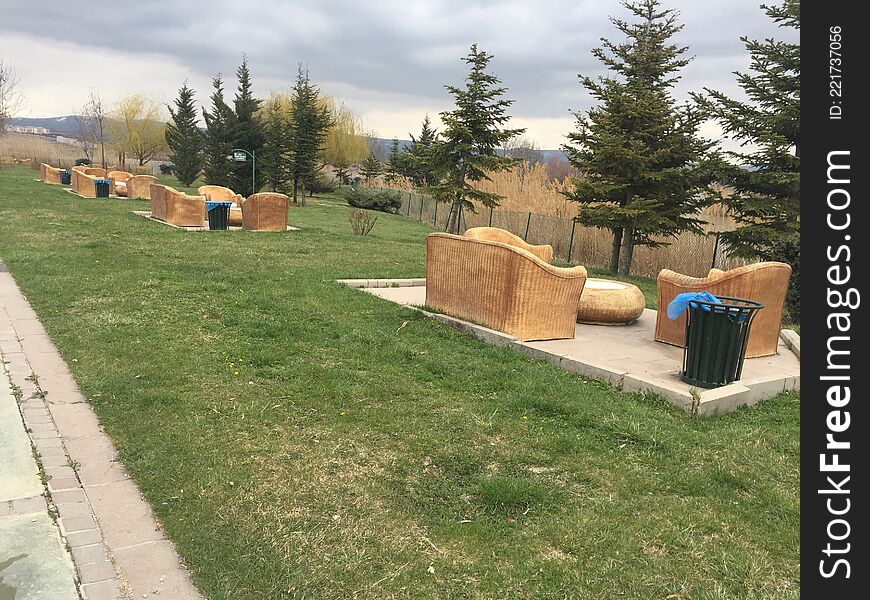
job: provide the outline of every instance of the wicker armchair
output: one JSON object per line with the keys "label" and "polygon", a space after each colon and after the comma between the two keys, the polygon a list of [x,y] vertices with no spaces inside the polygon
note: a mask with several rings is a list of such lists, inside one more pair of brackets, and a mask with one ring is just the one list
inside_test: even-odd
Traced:
{"label": "wicker armchair", "polygon": [[63,169],[56,168],[44,163],[40,163],[40,176],[43,182],[50,184],[60,185],[61,183],[60,174]]}
{"label": "wicker armchair", "polygon": [[707,291],[716,296],[738,297],[763,303],[764,308],[759,311],[752,323],[745,356],[749,358],[776,354],[785,300],[792,269],[788,264],[776,262],[762,262],[724,271],[712,269],[706,278],[689,277],[666,269],[660,272],[657,279],[658,295],[658,307],[655,334],[655,340],[683,347],[685,340],[686,314],[681,315],[677,320],[669,320],[667,316],[667,306],[679,293]]}
{"label": "wicker armchair", "polygon": [[151,185],[159,182],[155,176],[147,175],[135,175],[126,180],[126,192],[128,198],[133,198],[150,199],[151,197],[150,193]]}
{"label": "wicker armchair", "polygon": [[256,193],[241,202],[242,220],[242,226],[244,230],[259,231],[286,231],[288,218],[289,196],[278,193]]}
{"label": "wicker armchair", "polygon": [[[243,223],[243,217],[241,207],[244,197],[229,188],[215,185],[204,185],[197,188],[197,193],[204,196],[209,201],[226,201],[233,202],[229,212],[228,225],[235,226],[241,226]],[[204,219],[208,218],[206,212]]]}
{"label": "wicker armchair", "polygon": [[107,172],[107,178],[113,181],[115,189],[115,194],[119,196],[128,196],[127,191],[126,182],[133,176],[132,173],[124,171],[115,170]]}
{"label": "wicker armchair", "polygon": [[202,227],[204,224],[205,196],[192,196],[179,192],[173,188],[159,184],[152,184],[150,190],[152,206],[152,217],[162,220],[170,224],[182,227]]}
{"label": "wicker armchair", "polygon": [[441,310],[450,315],[471,321],[525,340],[573,338],[579,301],[587,275],[585,267],[561,268],[552,266],[525,249],[501,242],[475,239],[443,233],[433,233],[426,237],[426,305]]}
{"label": "wicker armchair", "polygon": [[545,262],[551,263],[553,259],[554,253],[552,246],[548,245],[531,245],[512,233],[502,229],[491,227],[476,227],[468,229],[463,236],[472,239],[494,241],[503,243],[529,251]]}

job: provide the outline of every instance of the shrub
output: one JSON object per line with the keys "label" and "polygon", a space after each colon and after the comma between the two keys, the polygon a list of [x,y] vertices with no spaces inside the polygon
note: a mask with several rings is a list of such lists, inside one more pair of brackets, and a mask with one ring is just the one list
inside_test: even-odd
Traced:
{"label": "shrub", "polygon": [[91,159],[85,158],[79,158],[75,160],[74,165],[76,166],[87,165],[91,165],[92,163]]}
{"label": "shrub", "polygon": [[357,211],[351,211],[349,218],[353,231],[355,235],[367,235],[374,226],[378,217],[362,210]]}
{"label": "shrub", "polygon": [[391,213],[397,213],[402,205],[402,201],[399,192],[389,190],[361,189],[351,190],[346,193],[346,199],[349,205],[358,208],[368,209]]}
{"label": "shrub", "polygon": [[164,164],[159,164],[159,168],[162,175],[172,175],[174,172],[173,166],[170,164]]}
{"label": "shrub", "polygon": [[331,193],[337,190],[338,184],[335,180],[331,180],[321,175],[319,175],[306,184],[306,190],[311,197],[317,194],[322,194]]}

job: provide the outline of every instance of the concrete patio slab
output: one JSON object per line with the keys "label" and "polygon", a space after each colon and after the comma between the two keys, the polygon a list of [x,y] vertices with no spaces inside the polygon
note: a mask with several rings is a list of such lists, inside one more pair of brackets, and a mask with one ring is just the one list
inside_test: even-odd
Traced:
{"label": "concrete patio slab", "polygon": [[634,322],[616,327],[611,326],[576,324],[574,339],[524,342],[506,334],[445,315],[425,310],[425,279],[357,279],[338,282],[399,304],[420,310],[434,319],[493,344],[511,347],[586,377],[603,379],[623,391],[651,392],[658,394],[682,409],[703,416],[734,411],[740,406],[752,405],[785,391],[800,389],[799,337],[793,332],[783,335],[776,355],[745,359],[741,380],[725,386],[706,390],[692,387],[680,380],[683,349],[654,340],[656,312],[648,309]]}
{"label": "concrete patio slab", "polygon": [[[159,219],[153,218],[150,211],[131,211],[136,215],[144,217],[151,221],[170,227],[186,231],[209,231],[208,221],[204,220],[202,226],[193,226],[187,227],[175,225]],[[243,231],[243,228],[238,226],[228,226],[227,231]],[[288,225],[286,231],[299,231],[299,228]],[[251,231],[248,233],[279,233],[281,232]]]}

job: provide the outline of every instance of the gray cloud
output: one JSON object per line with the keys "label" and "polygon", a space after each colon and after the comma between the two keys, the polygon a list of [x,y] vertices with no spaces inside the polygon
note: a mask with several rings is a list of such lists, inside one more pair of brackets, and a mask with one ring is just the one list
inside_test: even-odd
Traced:
{"label": "gray cloud", "polygon": [[[627,12],[614,0],[587,0],[535,2],[515,0],[473,0],[348,2],[337,0],[302,2],[227,0],[144,1],[103,4],[96,10],[71,6],[65,1],[50,0],[0,8],[0,53],[14,56],[16,67],[25,80],[29,64],[2,43],[6,34],[26,36],[43,45],[70,44],[87,52],[120,53],[126,58],[119,68],[136,69],[137,56],[143,61],[167,60],[180,68],[192,82],[204,82],[219,71],[225,75],[227,89],[235,87],[234,72],[243,52],[247,53],[259,94],[288,88],[300,61],[309,67],[313,79],[330,92],[342,89],[350,106],[366,112],[403,107],[437,112],[449,107],[451,99],[442,85],[461,83],[466,69],[460,59],[473,41],[495,56],[491,68],[510,90],[515,116],[531,119],[566,118],[569,110],[589,108],[590,99],[577,82],[577,73],[597,75],[603,68],[589,53],[604,37],[619,38],[607,15],[625,17]],[[748,58],[739,37],[797,36],[777,28],[758,7],[759,0],[716,1],[665,0],[665,7],[676,8],[685,27],[677,38],[696,59],[684,70],[676,95],[707,86],[738,94],[731,71],[747,68]],[[176,86],[158,91],[160,96],[173,96]],[[200,102],[207,100],[208,88],[198,90]],[[75,54],[64,68],[76,68]]]}

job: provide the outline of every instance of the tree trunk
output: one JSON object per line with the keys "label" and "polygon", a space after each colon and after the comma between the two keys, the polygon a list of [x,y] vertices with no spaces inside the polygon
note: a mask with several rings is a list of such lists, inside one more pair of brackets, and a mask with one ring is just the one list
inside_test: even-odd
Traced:
{"label": "tree trunk", "polygon": [[105,149],[105,145],[101,140],[101,165],[104,170],[106,167]]}
{"label": "tree trunk", "polygon": [[622,276],[626,276],[630,275],[631,265],[633,257],[634,245],[634,229],[628,226],[624,231],[622,249],[620,256],[618,274]]}
{"label": "tree trunk", "polygon": [[623,237],[623,228],[612,229],[613,237],[610,259],[608,268],[611,273],[616,274],[618,273],[620,253]]}
{"label": "tree trunk", "polygon": [[461,205],[460,201],[456,200],[453,204],[451,210],[448,223],[447,231],[458,235],[460,226],[459,213]]}
{"label": "tree trunk", "polygon": [[298,204],[297,198],[298,182],[298,177],[294,175],[293,182],[293,202],[294,204]]}
{"label": "tree trunk", "polygon": [[301,206],[304,207],[306,206],[305,191],[305,183],[304,178],[301,182]]}

